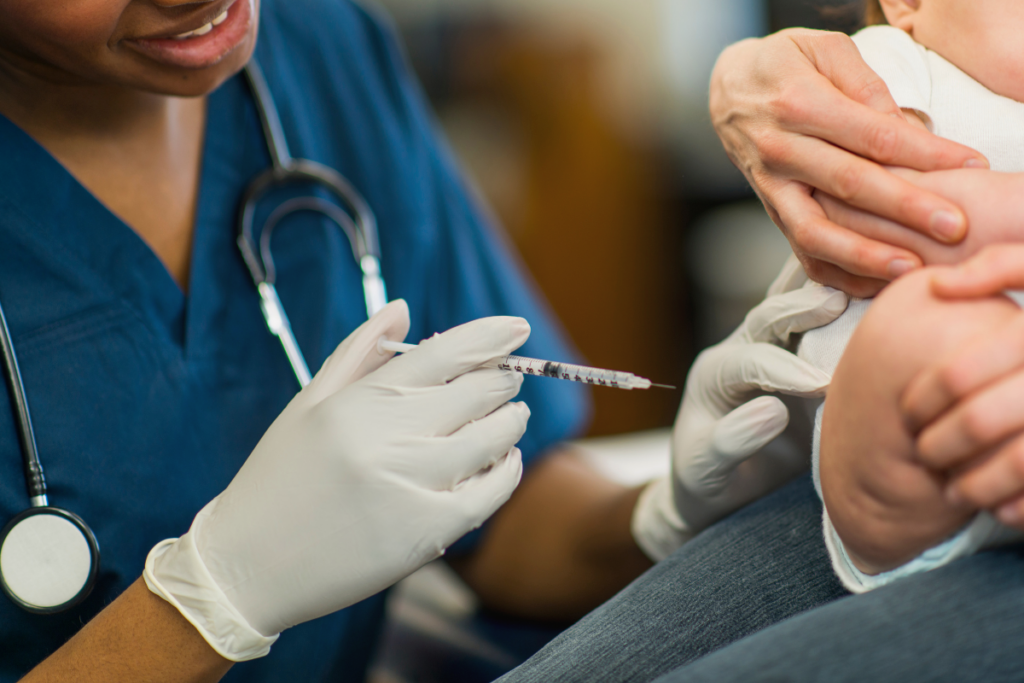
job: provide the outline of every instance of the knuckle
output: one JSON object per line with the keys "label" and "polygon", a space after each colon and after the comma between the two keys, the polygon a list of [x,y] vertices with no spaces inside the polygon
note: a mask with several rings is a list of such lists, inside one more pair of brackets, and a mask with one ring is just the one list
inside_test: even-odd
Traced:
{"label": "knuckle", "polygon": [[786,165],[790,158],[792,153],[792,146],[786,141],[786,136],[774,131],[763,133],[758,142],[758,150],[761,163],[765,169],[775,168]]}
{"label": "knuckle", "polygon": [[920,211],[920,204],[919,197],[923,191],[913,186],[894,179],[890,176],[891,184],[896,191],[896,195],[893,202],[895,209],[895,215],[907,218],[913,217],[916,213]]}
{"label": "knuckle", "polygon": [[951,398],[955,398],[963,395],[968,385],[968,379],[966,369],[959,363],[953,363],[942,368],[938,371],[937,378],[938,389],[947,396]]}
{"label": "knuckle", "polygon": [[864,184],[864,174],[862,169],[859,165],[851,163],[844,163],[834,172],[832,186],[829,191],[839,199],[848,202],[856,198],[860,193]]}
{"label": "knuckle", "polygon": [[857,241],[846,250],[848,261],[852,264],[856,264],[861,271],[868,275],[875,277],[881,276],[884,271],[884,263],[880,263],[876,249],[873,245],[861,241]]}
{"label": "knuckle", "polygon": [[[877,99],[890,96],[890,91],[883,81],[873,74],[866,74],[862,82],[855,87],[854,95],[857,100],[862,102],[873,101]],[[893,133],[895,138],[895,131],[889,130]]]}
{"label": "knuckle", "polygon": [[821,283],[829,275],[828,270],[820,260],[814,259],[807,259],[801,262],[803,262],[805,272],[810,280]]}
{"label": "knuckle", "polygon": [[992,422],[987,411],[983,410],[976,406],[969,406],[964,412],[961,418],[961,424],[963,433],[970,443],[977,445],[987,442],[992,437]]}
{"label": "knuckle", "polygon": [[810,120],[813,112],[808,103],[811,101],[800,82],[792,82],[782,86],[769,103],[769,110],[776,121],[785,127],[796,126],[803,124]]}
{"label": "knuckle", "polygon": [[[790,236],[791,240],[806,254],[811,257],[820,257],[825,256],[825,252],[826,240],[822,230],[819,226],[812,224],[801,222],[797,222],[791,228]],[[819,272],[825,267],[823,262],[818,262],[818,268]]]}
{"label": "knuckle", "polygon": [[871,129],[866,137],[868,156],[876,161],[887,162],[895,158],[899,149],[900,140],[898,132],[891,127],[883,124],[878,124]]}
{"label": "knuckle", "polygon": [[932,433],[927,430],[920,435],[916,444],[916,450],[918,458],[927,465],[936,466],[943,464],[941,459],[938,454],[938,441],[934,438]]}

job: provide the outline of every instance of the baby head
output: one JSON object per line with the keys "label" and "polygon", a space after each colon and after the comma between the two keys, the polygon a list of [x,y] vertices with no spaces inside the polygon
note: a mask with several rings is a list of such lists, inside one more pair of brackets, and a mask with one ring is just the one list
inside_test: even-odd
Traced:
{"label": "baby head", "polygon": [[1021,37],[1024,33],[1024,3],[1019,0],[867,0],[867,24],[887,23],[908,33],[917,42],[938,54],[995,93],[1019,101],[1024,101],[1024,50],[1020,49]]}

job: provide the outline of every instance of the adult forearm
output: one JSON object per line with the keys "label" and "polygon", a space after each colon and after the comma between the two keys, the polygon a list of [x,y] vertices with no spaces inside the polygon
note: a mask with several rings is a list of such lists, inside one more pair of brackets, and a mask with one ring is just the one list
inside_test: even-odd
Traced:
{"label": "adult forearm", "polygon": [[512,498],[491,522],[480,548],[471,557],[451,562],[488,607],[518,616],[557,620],[578,618],[606,600],[650,566],[650,562],[638,548],[630,531],[630,520],[640,489],[629,488],[606,480],[571,451],[562,451],[547,458],[529,472]]}
{"label": "adult forearm", "polygon": [[100,683],[211,683],[220,680],[233,664],[218,655],[174,607],[149,591],[141,579],[133,584],[116,600],[98,615],[61,648],[38,666],[23,679],[23,683]]}

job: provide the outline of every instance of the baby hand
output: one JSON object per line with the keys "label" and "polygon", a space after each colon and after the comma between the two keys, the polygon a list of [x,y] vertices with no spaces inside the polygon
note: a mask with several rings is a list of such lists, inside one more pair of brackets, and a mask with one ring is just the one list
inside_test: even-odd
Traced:
{"label": "baby hand", "polygon": [[918,456],[915,433],[904,420],[899,405],[905,390],[917,373],[992,332],[1020,313],[1016,306],[1001,296],[969,301],[944,301],[933,294],[930,286],[931,268],[901,279],[885,290],[874,302],[855,333],[837,369],[826,400],[821,439],[821,480],[825,504],[832,522],[854,564],[865,573],[874,574],[898,567],[954,534],[977,512],[975,506],[952,502],[946,495],[947,474],[928,467]]}

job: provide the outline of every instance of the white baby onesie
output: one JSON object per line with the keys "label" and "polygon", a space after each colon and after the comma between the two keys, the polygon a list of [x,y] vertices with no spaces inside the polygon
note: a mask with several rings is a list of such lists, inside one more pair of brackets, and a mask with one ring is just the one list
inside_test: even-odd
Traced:
{"label": "white baby onesie", "polygon": [[[918,44],[904,31],[888,26],[873,26],[860,31],[853,38],[865,61],[884,80],[899,107],[920,112],[931,132],[975,149],[987,157],[993,170],[1004,172],[1024,172],[1024,104],[992,92],[937,54]],[[980,513],[956,535],[903,566],[889,572],[873,576],[862,573],[851,562],[825,511],[823,515],[823,529],[834,570],[846,588],[855,593],[862,593],[911,574],[936,568],[982,549],[1020,538],[1024,536],[1002,525],[987,513]],[[805,333],[797,354],[824,372],[833,373],[857,325],[872,301],[853,299],[845,313],[830,325]],[[819,448],[823,403],[818,401],[812,407],[815,411],[813,470],[815,485],[820,497]],[[1024,296],[1007,292],[1016,302],[1024,308]]]}

